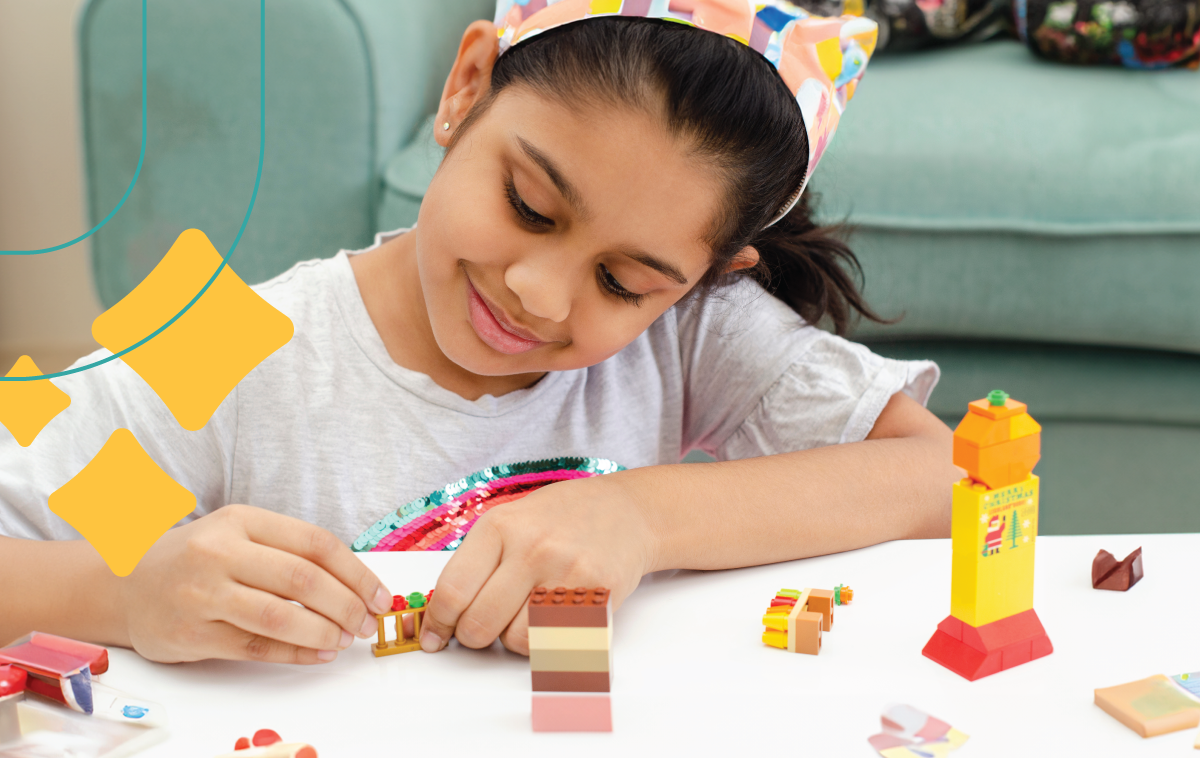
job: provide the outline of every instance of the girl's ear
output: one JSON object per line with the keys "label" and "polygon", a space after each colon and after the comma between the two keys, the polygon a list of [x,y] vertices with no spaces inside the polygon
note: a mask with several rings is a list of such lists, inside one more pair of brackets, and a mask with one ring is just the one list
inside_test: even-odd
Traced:
{"label": "girl's ear", "polygon": [[448,147],[455,130],[477,100],[489,91],[491,73],[499,52],[497,28],[492,22],[480,20],[472,23],[464,33],[457,56],[444,88],[436,118],[434,133],[437,143],[443,147]]}
{"label": "girl's ear", "polygon": [[752,246],[746,246],[734,256],[725,268],[724,273],[730,273],[757,265],[760,259],[757,249]]}

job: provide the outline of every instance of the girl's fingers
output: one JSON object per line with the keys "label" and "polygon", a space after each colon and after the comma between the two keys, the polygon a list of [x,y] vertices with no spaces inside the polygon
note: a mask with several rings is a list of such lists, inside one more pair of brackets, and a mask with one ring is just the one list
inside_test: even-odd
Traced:
{"label": "girl's fingers", "polygon": [[274,663],[285,663],[311,665],[333,661],[336,657],[336,651],[328,650],[323,651],[299,646],[249,632],[226,623],[217,622],[211,625],[210,634],[211,652],[204,654],[203,658],[219,658],[231,660],[247,660]]}
{"label": "girl's fingers", "polygon": [[481,589],[500,563],[502,544],[499,534],[484,516],[474,525],[469,536],[457,550],[440,575],[431,601],[422,621],[421,646],[427,652],[435,652],[441,649],[455,632],[462,614],[472,603]]}
{"label": "girl's fingers", "polygon": [[508,650],[525,656],[529,656],[529,631],[527,607],[523,605],[520,611],[500,636],[501,642]]}
{"label": "girl's fingers", "polygon": [[256,508],[244,508],[238,514],[244,514],[243,523],[248,536],[252,541],[302,557],[322,568],[357,595],[370,613],[382,613],[390,610],[392,596],[377,577],[355,556],[353,552],[330,532],[297,519]]}
{"label": "girl's fingers", "polygon": [[533,578],[515,561],[505,561],[493,572],[468,608],[460,616],[455,633],[456,638],[466,647],[479,648],[491,645],[518,615],[530,594]]}
{"label": "girl's fingers", "polygon": [[288,602],[267,592],[242,585],[233,585],[232,594],[224,604],[226,611],[222,620],[250,634],[272,641],[291,646],[335,653],[349,645],[353,640],[352,636],[330,620],[312,611]]}
{"label": "girl's fingers", "polygon": [[377,623],[375,617],[364,605],[360,597],[318,564],[290,553],[253,542],[241,544],[233,554],[229,569],[232,579],[242,584],[287,599],[297,601],[310,610],[320,614],[352,634],[365,638],[376,634]]}

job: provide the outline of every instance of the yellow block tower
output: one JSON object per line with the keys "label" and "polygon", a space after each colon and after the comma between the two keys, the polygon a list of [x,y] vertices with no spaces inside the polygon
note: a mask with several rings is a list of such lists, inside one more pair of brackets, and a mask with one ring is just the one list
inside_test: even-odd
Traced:
{"label": "yellow block tower", "polygon": [[1038,513],[1039,478],[1031,472],[1040,458],[1040,426],[1027,412],[1026,406],[997,389],[984,398],[970,403],[968,412],[955,431],[953,462],[968,471],[968,477],[953,485],[951,615],[941,622],[922,654],[972,681],[1051,653],[1053,648],[1033,608],[1033,582]]}

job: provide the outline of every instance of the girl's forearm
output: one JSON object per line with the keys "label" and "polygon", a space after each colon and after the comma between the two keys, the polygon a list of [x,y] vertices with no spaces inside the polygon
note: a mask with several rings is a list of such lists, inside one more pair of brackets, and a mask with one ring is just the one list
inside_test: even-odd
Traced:
{"label": "girl's forearm", "polygon": [[90,544],[84,541],[34,541],[0,537],[0,599],[0,646],[32,631],[40,631],[102,644],[130,646],[128,634],[120,620],[118,586],[119,582]]}
{"label": "girl's forearm", "polygon": [[844,551],[894,539],[949,537],[951,505],[951,484],[963,474],[951,464],[951,432],[934,429],[924,435],[874,440],[738,461],[649,467],[615,474],[612,482],[638,501],[651,534],[651,571],[674,568],[717,569],[763,564]]}

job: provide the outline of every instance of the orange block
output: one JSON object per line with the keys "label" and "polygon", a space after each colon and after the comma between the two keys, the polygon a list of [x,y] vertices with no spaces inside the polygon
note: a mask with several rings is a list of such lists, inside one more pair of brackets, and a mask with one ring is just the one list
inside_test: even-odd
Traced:
{"label": "orange block", "polygon": [[822,617],[822,627],[823,631],[830,631],[833,622],[834,594],[831,590],[812,589],[810,593],[808,601],[808,611],[813,612],[820,613]]}
{"label": "orange block", "polygon": [[970,478],[983,483],[990,489],[997,489],[1022,481],[1027,478],[1040,459],[1040,425],[1029,415],[1025,404],[1011,399],[1006,393],[996,390],[987,397],[970,403],[968,412],[954,432],[953,459],[955,464],[967,470]]}

